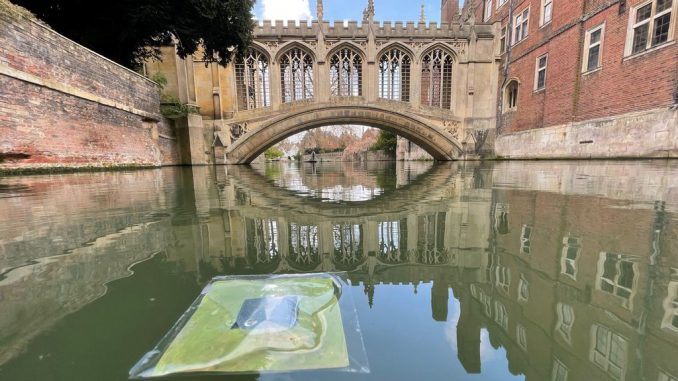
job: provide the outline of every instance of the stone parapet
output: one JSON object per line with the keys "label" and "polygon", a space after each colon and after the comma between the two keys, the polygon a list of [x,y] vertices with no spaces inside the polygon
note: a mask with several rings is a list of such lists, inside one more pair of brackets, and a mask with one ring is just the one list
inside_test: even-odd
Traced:
{"label": "stone parapet", "polygon": [[300,22],[292,20],[286,22],[280,21],[262,20],[254,29],[255,38],[264,38],[272,36],[278,38],[315,38],[320,31],[327,37],[346,37],[353,38],[361,36],[366,37],[371,29],[375,36],[389,38],[400,37],[447,38],[452,36],[463,38],[470,36],[472,31],[479,37],[493,38],[494,32],[492,25],[481,24],[473,25],[458,23],[445,23],[439,24],[435,22],[427,23],[404,22],[400,21],[396,22],[386,21],[381,23],[375,22],[371,24],[371,28],[369,23],[360,23],[356,21],[345,21],[338,20],[333,22],[327,21]]}

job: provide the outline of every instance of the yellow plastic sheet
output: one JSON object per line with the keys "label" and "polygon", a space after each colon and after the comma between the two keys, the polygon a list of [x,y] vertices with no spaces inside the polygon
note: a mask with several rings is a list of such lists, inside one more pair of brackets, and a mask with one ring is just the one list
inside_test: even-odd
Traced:
{"label": "yellow plastic sheet", "polygon": [[[212,373],[267,372],[337,368],[349,367],[349,359],[341,314],[336,293],[337,289],[332,277],[287,277],[264,279],[230,279],[213,282],[193,313],[164,351],[149,376],[153,377],[181,373],[205,372]],[[239,312],[247,299],[289,297],[298,301],[297,315],[293,325],[284,329],[244,329],[236,324]]]}

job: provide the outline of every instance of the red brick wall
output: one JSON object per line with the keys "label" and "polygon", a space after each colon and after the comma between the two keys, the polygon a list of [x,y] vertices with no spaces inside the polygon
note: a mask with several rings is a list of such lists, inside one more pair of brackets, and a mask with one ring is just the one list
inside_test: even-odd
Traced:
{"label": "red brick wall", "polygon": [[[626,10],[620,14],[619,2],[611,0],[553,0],[552,22],[540,28],[541,0],[514,0],[514,16],[530,6],[529,34],[527,38],[512,47],[508,78],[517,78],[520,82],[517,111],[503,114],[501,132],[510,132],[552,126],[639,111],[671,106],[678,91],[678,43],[670,43],[656,51],[629,58],[623,57],[631,8],[645,0],[627,0]],[[586,74],[581,74],[585,31],[604,22],[605,26],[601,70]],[[546,90],[534,93],[535,63],[537,57],[545,53],[549,54]],[[492,16],[487,23],[500,22],[502,26],[507,26],[510,0],[497,10],[496,5],[498,0],[492,0]],[[475,11],[476,21],[483,20],[483,1],[477,1]],[[678,22],[675,22],[674,40],[678,38]],[[500,90],[505,78],[500,74]]]}
{"label": "red brick wall", "polygon": [[151,81],[112,62],[69,40],[37,22],[0,14],[0,118],[0,168],[98,166],[136,165],[153,166],[179,163],[171,125],[163,121],[159,111],[159,88]]}
{"label": "red brick wall", "polygon": [[458,0],[441,0],[441,23],[451,23],[454,17],[457,13],[459,9],[458,4]]}

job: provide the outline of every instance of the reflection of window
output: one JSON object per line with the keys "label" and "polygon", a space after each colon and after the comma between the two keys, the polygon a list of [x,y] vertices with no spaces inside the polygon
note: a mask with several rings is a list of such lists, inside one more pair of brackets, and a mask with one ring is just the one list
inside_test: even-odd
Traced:
{"label": "reflection of window", "polygon": [[627,341],[604,326],[594,325],[592,335],[592,345],[590,359],[593,363],[605,371],[616,380],[623,380],[625,371],[627,351]]}
{"label": "reflection of window", "polygon": [[530,240],[532,233],[532,227],[531,227],[527,225],[523,225],[521,235],[521,241],[520,252],[523,254],[529,254],[530,252]]}
{"label": "reflection of window", "polygon": [[445,249],[445,230],[446,212],[438,212],[418,217],[418,225],[417,262],[421,264],[430,265],[434,265],[447,263],[449,258],[447,251]]}
{"label": "reflection of window", "polygon": [[568,375],[568,369],[562,362],[555,358],[554,357],[553,365],[551,381],[567,381]]}
{"label": "reflection of window", "polygon": [[581,251],[581,239],[573,237],[567,236],[563,238],[563,246],[561,256],[561,273],[567,275],[576,281],[577,275],[577,260]]}
{"label": "reflection of window", "polygon": [[403,258],[400,248],[400,244],[401,226],[400,221],[386,221],[378,223],[378,230],[377,230],[379,245],[379,259],[384,262],[391,263],[400,263],[406,261],[407,258]]}
{"label": "reflection of window", "polygon": [[634,292],[634,287],[636,275],[636,266],[631,257],[618,254],[608,253],[601,253],[598,265],[597,284],[597,288],[603,291],[621,298],[625,300],[624,305],[627,309],[630,305],[630,299]]}
{"label": "reflection of window", "polygon": [[675,377],[669,374],[662,371],[660,371],[658,379],[658,381],[678,381],[678,377]]}
{"label": "reflection of window", "polygon": [[509,292],[511,277],[510,269],[504,266],[498,265],[495,270],[496,281],[495,282],[496,286],[500,288],[503,291],[508,294]]}
{"label": "reflection of window", "polygon": [[346,224],[342,224],[333,226],[334,244],[334,255],[336,263],[341,265],[350,267],[359,263],[363,260],[363,255],[361,235],[361,229],[360,225]]}
{"label": "reflection of window", "polygon": [[561,303],[559,302],[556,307],[558,317],[558,321],[556,325],[556,331],[564,338],[566,342],[571,343],[571,333],[575,318],[574,310],[570,305]]}
{"label": "reflection of window", "polygon": [[495,206],[495,216],[494,214],[495,223],[494,225],[496,233],[503,235],[509,233],[509,220],[508,222],[509,214],[509,205],[507,204],[497,203]]}
{"label": "reflection of window", "polygon": [[495,301],[495,322],[501,326],[501,327],[504,331],[508,331],[508,315],[507,311],[505,307],[501,302]]}
{"label": "reflection of window", "polygon": [[305,270],[313,269],[320,263],[319,246],[319,233],[318,226],[312,225],[302,225],[294,223],[289,223],[289,233],[290,239],[289,243],[290,251],[290,261],[299,268]]}
{"label": "reflection of window", "polygon": [[673,15],[673,2],[670,0],[652,0],[651,2],[645,3],[633,9],[630,13],[630,19],[628,35],[631,36],[627,40],[626,55],[639,53],[668,41],[672,39],[675,22]]}
{"label": "reflection of window", "polygon": [[516,334],[518,345],[525,351],[527,351],[527,334],[526,330],[524,326],[520,324],[517,324],[517,330]]}
{"label": "reflection of window", "polygon": [[678,332],[678,281],[674,281],[669,283],[668,289],[668,293],[667,297],[664,301],[663,305],[665,313],[662,321],[661,328],[665,329],[669,329],[673,331]]}
{"label": "reflection of window", "polygon": [[523,274],[521,274],[518,289],[518,300],[522,302],[527,302],[529,299],[529,283],[525,278]]}

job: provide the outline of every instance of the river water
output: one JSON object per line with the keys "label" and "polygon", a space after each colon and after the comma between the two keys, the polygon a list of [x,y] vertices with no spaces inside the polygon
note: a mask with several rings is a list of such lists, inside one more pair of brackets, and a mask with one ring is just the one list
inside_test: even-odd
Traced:
{"label": "river water", "polygon": [[205,167],[0,178],[0,381],[126,380],[129,368],[164,335],[215,275],[347,271],[370,366],[370,374],[319,372],[199,378],[225,380],[519,380],[542,381],[624,380],[676,381],[678,371],[678,163],[662,161],[612,162],[394,163],[296,165],[289,163],[252,167]]}

